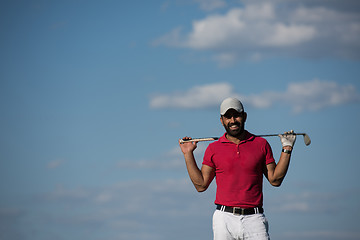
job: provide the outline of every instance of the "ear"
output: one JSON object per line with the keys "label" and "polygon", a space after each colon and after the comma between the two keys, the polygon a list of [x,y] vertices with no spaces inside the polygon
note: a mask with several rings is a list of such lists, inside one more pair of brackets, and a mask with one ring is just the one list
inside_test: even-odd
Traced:
{"label": "ear", "polygon": [[245,123],[247,119],[247,113],[246,112],[242,113],[244,114],[243,117]]}
{"label": "ear", "polygon": [[223,116],[220,116],[220,120],[222,125],[224,125],[223,120]]}

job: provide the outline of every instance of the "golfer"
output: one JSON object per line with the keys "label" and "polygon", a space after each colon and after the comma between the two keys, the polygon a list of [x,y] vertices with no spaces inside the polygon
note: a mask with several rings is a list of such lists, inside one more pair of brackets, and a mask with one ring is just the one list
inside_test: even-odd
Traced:
{"label": "golfer", "polygon": [[[254,135],[245,130],[245,123],[247,118],[247,114],[244,110],[243,105],[237,98],[227,98],[221,103],[220,110],[220,120],[226,131],[224,135],[208,146],[205,152],[201,169],[199,169],[196,163],[193,152],[197,146],[197,142],[192,142],[180,143],[180,147],[184,155],[188,173],[191,180],[198,192],[205,191],[216,176],[217,189],[215,202],[216,209],[213,215],[213,228],[214,240],[262,240],[269,239],[268,227],[268,223],[263,211],[263,175],[267,178],[270,184],[277,187],[280,186],[287,172],[290,160],[292,149],[296,139],[296,135],[286,135],[294,132],[292,131],[279,136],[282,144],[282,151],[278,162],[276,165],[269,143],[263,138]],[[188,140],[192,138],[184,136],[183,140]]]}

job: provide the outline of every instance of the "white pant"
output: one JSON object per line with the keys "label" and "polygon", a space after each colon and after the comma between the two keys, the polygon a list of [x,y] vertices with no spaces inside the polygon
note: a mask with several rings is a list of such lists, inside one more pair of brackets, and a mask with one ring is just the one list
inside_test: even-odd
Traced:
{"label": "white pant", "polygon": [[268,232],[268,223],[266,218],[264,214],[239,215],[235,215],[231,213],[225,212],[219,210],[215,210],[213,217],[213,226],[214,240],[269,240],[270,238]]}

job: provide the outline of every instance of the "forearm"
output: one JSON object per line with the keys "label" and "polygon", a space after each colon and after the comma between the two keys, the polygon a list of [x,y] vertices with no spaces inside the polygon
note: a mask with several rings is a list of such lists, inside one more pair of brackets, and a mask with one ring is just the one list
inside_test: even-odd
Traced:
{"label": "forearm", "polygon": [[[271,184],[275,186],[280,186],[286,175],[289,167],[290,162],[291,154],[283,152],[281,152],[280,158],[273,172],[273,174],[271,177]],[[293,148],[289,147],[284,147],[284,149],[290,150]]]}
{"label": "forearm", "polygon": [[207,188],[205,183],[204,178],[201,171],[198,167],[195,160],[193,153],[185,153],[184,156],[188,173],[191,180],[198,192],[203,191]]}

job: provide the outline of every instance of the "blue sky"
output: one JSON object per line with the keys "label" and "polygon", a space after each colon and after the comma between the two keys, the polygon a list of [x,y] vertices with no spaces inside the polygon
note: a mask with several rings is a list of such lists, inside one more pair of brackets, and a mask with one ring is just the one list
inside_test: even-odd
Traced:
{"label": "blue sky", "polygon": [[[203,137],[223,135],[224,130],[219,121],[219,104],[225,97],[234,96],[241,98],[248,114],[247,129],[254,134],[280,133],[291,129],[309,134],[313,143],[306,148],[300,135],[297,140],[288,174],[281,188],[274,188],[264,181],[264,205],[272,239],[339,240],[360,239],[357,218],[360,213],[359,160],[360,80],[360,5],[357,1],[299,0],[253,1],[198,0],[170,1],[19,1],[0,2],[0,133],[0,240],[90,239],[113,240],[212,239],[211,219],[214,208],[215,184],[205,193],[197,193],[188,178],[183,158],[177,142],[182,136]],[[276,159],[280,156],[281,145],[278,137],[268,138]],[[200,165],[207,143],[200,143],[195,153]]]}

